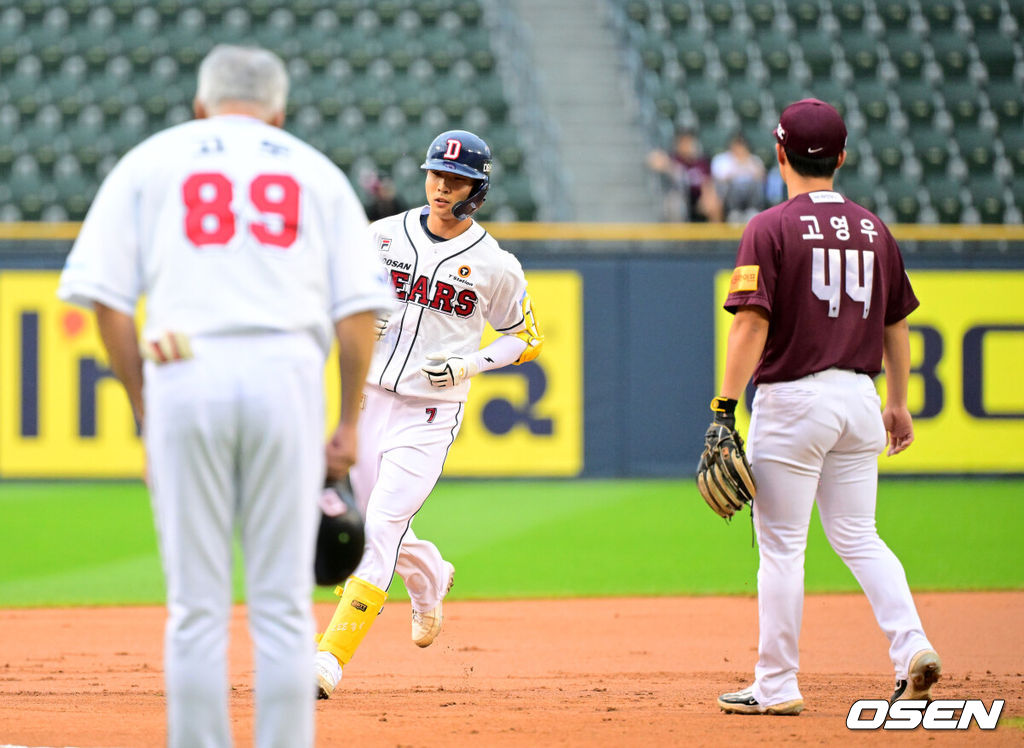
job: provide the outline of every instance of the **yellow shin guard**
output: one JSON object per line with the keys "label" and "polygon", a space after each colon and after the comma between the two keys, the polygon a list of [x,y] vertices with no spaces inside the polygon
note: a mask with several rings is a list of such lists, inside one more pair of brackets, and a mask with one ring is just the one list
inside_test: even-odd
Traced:
{"label": "yellow shin guard", "polygon": [[320,639],[318,646],[319,651],[327,651],[334,655],[343,667],[349,662],[380,612],[387,598],[387,593],[379,588],[355,577],[350,577],[344,587],[337,587],[335,591],[341,599],[327,629]]}

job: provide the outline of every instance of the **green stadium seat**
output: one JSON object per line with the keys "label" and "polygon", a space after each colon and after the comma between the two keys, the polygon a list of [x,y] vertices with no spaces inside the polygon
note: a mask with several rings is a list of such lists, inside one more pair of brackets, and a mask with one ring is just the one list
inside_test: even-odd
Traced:
{"label": "green stadium seat", "polygon": [[817,29],[820,20],[821,10],[819,3],[814,0],[785,0],[784,4],[788,13],[796,27],[801,30],[806,30]]}
{"label": "green stadium seat", "polygon": [[[929,0],[921,3],[921,9],[930,27],[933,32],[940,29],[951,29],[955,22],[957,15],[957,10],[954,0]],[[887,2],[882,5],[888,5]]]}
{"label": "green stadium seat", "polygon": [[717,118],[720,108],[721,89],[715,82],[705,79],[701,79],[688,83],[685,87],[685,91],[689,108],[697,118],[702,127],[711,126]]}
{"label": "green stadium seat", "polygon": [[915,182],[900,177],[885,180],[883,188],[888,204],[892,210],[896,221],[900,223],[914,223],[919,220],[921,208],[919,196],[919,185]]}
{"label": "green stadium seat", "polygon": [[903,112],[912,128],[927,128],[932,126],[936,109],[934,88],[930,85],[921,81],[912,80],[908,81],[901,80],[896,83],[894,87],[897,99]]}
{"label": "green stadium seat", "polygon": [[856,82],[853,87],[855,97],[859,108],[870,126],[878,126],[883,125],[887,122],[890,113],[889,96],[890,89],[887,85],[875,80],[865,80]]}
{"label": "green stadium seat", "polygon": [[750,63],[749,51],[751,44],[750,40],[742,36],[737,35],[734,31],[722,31],[715,36],[715,45],[718,50],[720,60],[728,76],[732,78],[745,77],[749,71]]}
{"label": "green stadium seat", "polygon": [[885,26],[889,30],[904,29],[908,27],[912,16],[912,10],[909,0],[885,0],[876,4],[877,9]]}
{"label": "green stadium seat", "polygon": [[625,5],[624,9],[627,17],[632,21],[641,25],[647,25],[650,15],[650,9],[646,0],[628,0]]}
{"label": "green stadium seat", "polygon": [[992,134],[980,127],[964,127],[956,128],[954,135],[959,146],[962,157],[969,173],[976,175],[992,175],[995,162],[995,153]]}
{"label": "green stadium seat", "polygon": [[688,0],[666,0],[663,4],[663,12],[668,22],[673,28],[690,26],[689,25],[693,16],[692,9],[692,3]]}
{"label": "green stadium seat", "polygon": [[996,29],[999,25],[1002,13],[1001,3],[997,0],[963,0],[966,12],[976,31],[983,29]]}
{"label": "green stadium seat", "polygon": [[873,212],[877,212],[878,207],[877,192],[877,187],[875,183],[852,170],[848,171],[845,165],[836,172],[835,185],[836,190],[851,200]]}
{"label": "green stadium seat", "polygon": [[776,9],[774,3],[770,0],[745,0],[744,4],[747,16],[755,29],[767,28],[773,24],[777,15]]}
{"label": "green stadium seat", "polygon": [[928,185],[929,199],[940,223],[960,223],[964,208],[962,194],[962,189],[959,183],[949,178],[930,179]]}
{"label": "green stadium seat", "polygon": [[732,103],[733,110],[740,119],[741,127],[760,121],[763,109],[761,98],[764,89],[760,84],[746,80],[741,80],[729,84],[728,93]]}
{"label": "green stadium seat", "polygon": [[961,32],[957,30],[943,30],[931,33],[929,40],[935,59],[939,65],[946,79],[961,79],[967,77],[969,58],[968,47]]}
{"label": "green stadium seat", "polygon": [[480,25],[483,15],[483,11],[480,4],[475,0],[458,0],[455,4],[454,10],[464,27],[475,27]]}
{"label": "green stadium seat", "polygon": [[1007,205],[1005,197],[1005,187],[999,182],[991,177],[983,177],[979,176],[969,179],[967,186],[967,190],[971,197],[972,203],[979,215],[979,220],[983,223],[1003,223]]}
{"label": "green stadium seat", "polygon": [[673,29],[671,40],[672,45],[677,51],[677,60],[689,77],[702,76],[707,67],[708,59],[703,35],[696,31],[687,28]]}
{"label": "green stadium seat", "polygon": [[731,24],[734,14],[733,4],[729,0],[705,0],[703,4],[706,17],[714,29],[727,29]]}
{"label": "green stadium seat", "polygon": [[985,66],[989,78],[993,80],[1003,80],[1012,79],[1016,61],[1015,44],[1013,40],[996,30],[985,30],[976,34],[975,41],[980,60]]}
{"label": "green stadium seat", "polygon": [[996,81],[989,84],[986,89],[990,106],[1003,128],[1012,130],[1024,126],[1024,91],[1019,85],[1012,81]]}
{"label": "green stadium seat", "polygon": [[801,33],[797,41],[802,53],[802,57],[811,75],[815,80],[832,79],[832,73],[835,51],[835,47],[832,41],[823,35],[816,33]]}
{"label": "green stadium seat", "polygon": [[924,67],[924,43],[916,32],[901,29],[885,34],[884,43],[888,49],[890,57],[898,72],[901,79],[919,79],[922,75]]}
{"label": "green stadium seat", "polygon": [[761,51],[761,56],[770,76],[773,80],[789,76],[792,71],[792,57],[790,49],[792,42],[790,36],[786,33],[770,29],[765,32],[759,33],[757,37],[757,44]]}
{"label": "green stadium seat", "polygon": [[884,174],[892,174],[898,172],[902,166],[904,161],[903,145],[905,137],[888,128],[868,129],[866,135],[871,147],[873,154]]}
{"label": "green stadium seat", "polygon": [[864,3],[860,0],[833,0],[832,5],[832,10],[838,21],[844,35],[848,31],[860,31],[863,27],[865,15]]}
{"label": "green stadium seat", "polygon": [[1006,156],[1010,163],[1015,176],[1020,177],[1024,177],[1024,129],[1020,128],[1008,129],[1001,134],[1000,139],[1003,145]]}
{"label": "green stadium seat", "polygon": [[848,30],[842,33],[842,48],[845,58],[851,69],[855,78],[864,79],[876,77],[879,60],[879,46],[878,41],[873,35],[866,32]]}
{"label": "green stadium seat", "polygon": [[976,84],[968,81],[948,81],[940,89],[948,112],[957,126],[977,124],[981,110],[981,92]]}
{"label": "green stadium seat", "polygon": [[910,131],[909,138],[916,158],[922,170],[922,177],[927,181],[936,176],[945,176],[948,171],[951,155],[952,140],[944,134],[931,128],[922,128]]}

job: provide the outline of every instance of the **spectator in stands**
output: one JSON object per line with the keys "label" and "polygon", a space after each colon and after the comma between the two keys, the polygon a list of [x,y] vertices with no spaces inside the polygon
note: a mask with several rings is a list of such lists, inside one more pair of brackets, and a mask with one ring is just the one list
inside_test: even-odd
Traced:
{"label": "spectator in stands", "polygon": [[373,172],[367,172],[362,175],[362,185],[369,199],[366,208],[367,217],[371,222],[389,216],[404,212],[408,208],[398,195],[396,185],[390,177],[379,175]]}
{"label": "spectator in stands", "polygon": [[787,198],[787,189],[780,172],[779,166],[776,164],[766,175],[764,187],[765,205],[768,207],[784,202]]}
{"label": "spectator in stands", "polygon": [[764,208],[766,170],[763,160],[751,151],[745,138],[741,133],[733,135],[726,150],[714,156],[711,161],[711,177],[716,191],[722,202],[725,220],[737,223],[744,223]]}
{"label": "spectator in stands", "polygon": [[662,175],[666,188],[663,210],[665,221],[722,221],[721,205],[711,181],[711,161],[702,151],[696,134],[690,130],[682,130],[675,135],[674,148],[671,154],[659,149],[651,151],[647,159],[648,167]]}

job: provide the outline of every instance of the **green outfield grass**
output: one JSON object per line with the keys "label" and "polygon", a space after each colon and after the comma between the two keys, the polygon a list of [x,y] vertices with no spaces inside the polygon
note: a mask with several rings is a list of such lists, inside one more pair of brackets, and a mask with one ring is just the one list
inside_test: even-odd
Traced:
{"label": "green outfield grass", "polygon": [[[414,522],[418,535],[434,541],[458,568],[454,599],[484,599],[585,596],[755,594],[757,559],[748,512],[728,524],[711,514],[690,481],[614,481],[443,481]],[[0,483],[0,607],[162,603],[163,586],[147,492],[136,483]],[[877,524],[883,537],[903,561],[912,587],[921,590],[1024,589],[1024,480],[900,480],[881,483]],[[856,591],[856,582],[828,546],[816,517],[812,522],[807,555],[807,591]],[[398,581],[391,597],[406,597]],[[241,574],[236,574],[236,593],[242,598]],[[319,590],[318,599],[331,599],[329,590]]]}

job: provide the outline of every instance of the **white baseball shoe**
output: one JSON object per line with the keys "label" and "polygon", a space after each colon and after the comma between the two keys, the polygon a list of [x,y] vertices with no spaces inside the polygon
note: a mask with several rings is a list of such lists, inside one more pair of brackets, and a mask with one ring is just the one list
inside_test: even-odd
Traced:
{"label": "white baseball shoe", "polygon": [[[419,647],[424,648],[430,645],[439,634],[442,628],[443,620],[442,599],[436,606],[429,611],[421,612],[413,608],[411,616],[412,621],[411,632],[412,641]],[[446,562],[449,569],[449,581],[444,594],[447,595],[454,583],[454,566]]]}
{"label": "white baseball shoe", "polygon": [[931,701],[931,687],[939,680],[942,670],[942,664],[938,654],[933,650],[921,650],[914,655],[908,669],[908,676],[906,680],[898,680],[890,703],[900,700],[922,700]]}
{"label": "white baseball shoe", "polygon": [[315,660],[315,667],[318,691],[317,699],[328,699],[342,678],[342,668],[337,659],[330,652],[318,651]]}
{"label": "white baseball shoe", "polygon": [[722,694],[717,701],[721,710],[726,713],[762,715],[785,715],[792,716],[797,715],[804,709],[804,703],[802,699],[797,699],[770,705],[762,705],[753,697],[752,688],[748,687],[742,691]]}

